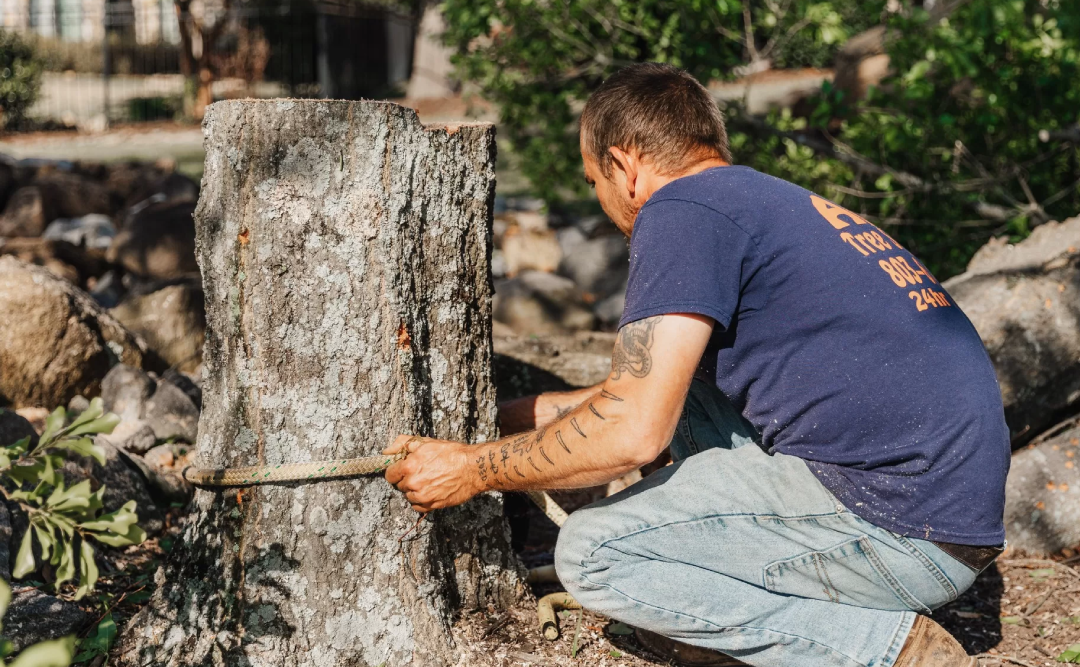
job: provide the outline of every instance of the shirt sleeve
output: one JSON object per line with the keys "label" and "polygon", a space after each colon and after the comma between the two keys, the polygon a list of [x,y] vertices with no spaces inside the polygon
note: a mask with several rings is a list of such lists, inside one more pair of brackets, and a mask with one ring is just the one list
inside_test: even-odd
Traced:
{"label": "shirt sleeve", "polygon": [[639,212],[631,238],[630,267],[625,307],[619,326],[651,316],[674,313],[693,313],[710,317],[726,329],[737,309],[744,279],[748,275],[756,248],[750,236],[726,216],[708,207],[688,201],[670,199],[649,203]]}

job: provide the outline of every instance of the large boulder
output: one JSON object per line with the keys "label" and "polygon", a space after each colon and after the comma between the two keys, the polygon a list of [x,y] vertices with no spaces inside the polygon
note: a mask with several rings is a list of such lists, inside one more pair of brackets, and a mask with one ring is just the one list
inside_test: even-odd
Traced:
{"label": "large boulder", "polygon": [[104,165],[99,176],[104,182],[118,208],[130,207],[153,198],[163,201],[194,201],[198,198],[199,185],[189,178],[175,171],[175,163],[170,160],[160,160],[154,164],[134,161],[120,162]]}
{"label": "large boulder", "polygon": [[91,278],[100,277],[109,269],[102,250],[86,249],[63,240],[40,238],[12,238],[4,240],[0,238],[0,255],[10,255],[24,262],[43,267],[56,276],[76,285],[85,286]]}
{"label": "large boulder", "polygon": [[507,325],[518,333],[539,334],[559,334],[592,329],[595,323],[595,318],[581,290],[568,278],[538,271],[525,271],[516,277],[496,282],[493,303],[493,312],[495,319]]}
{"label": "large boulder", "polygon": [[1010,546],[1032,554],[1048,555],[1067,547],[1074,548],[1080,541],[1080,426],[1076,419],[1062,425],[1052,437],[1044,437],[1014,454],[1007,482],[1005,517],[1007,536]]}
{"label": "large boulder", "polygon": [[128,271],[143,277],[161,280],[168,280],[197,274],[199,269],[195,257],[195,230],[193,216],[196,202],[190,201],[155,203],[141,208],[124,222],[122,231],[117,235],[107,254],[109,260],[122,266]]}
{"label": "large boulder", "polygon": [[965,273],[944,282],[945,286],[976,327],[995,366],[1014,446],[1023,444],[1065,416],[1080,410],[1080,220],[1080,216],[1061,223],[1053,222],[1037,227],[1028,239],[1014,246],[1001,239],[992,241],[977,252]]}
{"label": "large boulder", "polygon": [[17,406],[50,406],[65,405],[76,395],[97,396],[101,380],[117,360],[136,366],[153,365],[155,361],[142,342],[99,306],[85,293],[41,268],[30,265],[11,257],[0,257],[0,402]]}
{"label": "large boulder", "polygon": [[115,318],[130,330],[143,338],[149,347],[171,366],[184,371],[192,371],[201,363],[206,324],[203,290],[199,282],[190,280],[167,285],[148,293],[133,292],[128,294],[121,303],[110,311]]}
{"label": "large boulder", "polygon": [[16,190],[8,201],[0,220],[0,236],[40,236],[50,222],[58,218],[76,218],[95,213],[110,214],[114,212],[108,192],[102,184],[79,174],[49,167],[41,169],[30,184]]}
{"label": "large boulder", "polygon": [[77,604],[54,597],[31,587],[14,595],[3,621],[4,636],[11,640],[13,651],[20,651],[38,642],[59,638],[79,631],[92,619],[89,613],[80,608]]}
{"label": "large boulder", "polygon": [[497,336],[493,338],[494,352],[494,368],[498,400],[502,402],[524,396],[551,391],[562,391],[594,385],[604,381],[610,373],[611,357],[616,334],[593,332],[580,332],[571,335],[531,336]]}
{"label": "large boulder", "polygon": [[103,437],[118,446],[131,451],[146,450],[144,430],[148,427],[156,440],[179,439],[192,443],[196,442],[201,400],[199,389],[190,379],[171,369],[160,378],[129,366],[118,363],[103,380],[101,397],[107,410],[118,415],[122,421],[112,435]]}

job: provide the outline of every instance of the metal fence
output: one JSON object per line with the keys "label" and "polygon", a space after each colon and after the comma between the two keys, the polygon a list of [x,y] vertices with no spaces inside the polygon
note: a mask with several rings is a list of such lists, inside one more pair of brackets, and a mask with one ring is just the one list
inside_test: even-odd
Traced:
{"label": "metal fence", "polygon": [[206,68],[212,75],[213,99],[245,97],[334,97],[351,99],[392,95],[400,91],[410,72],[415,19],[378,6],[345,2],[267,1],[236,4],[222,0],[0,0],[0,29],[18,32],[31,41],[45,66],[40,97],[28,114],[34,121],[95,128],[111,123],[178,118],[191,111],[183,102],[191,98],[200,72],[193,60],[209,49]]}

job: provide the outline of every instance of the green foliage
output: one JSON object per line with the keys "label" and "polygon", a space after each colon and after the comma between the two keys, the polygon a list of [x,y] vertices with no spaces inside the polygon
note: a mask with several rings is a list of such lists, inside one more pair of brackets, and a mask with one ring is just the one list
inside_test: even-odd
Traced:
{"label": "green foliage", "polygon": [[[447,26],[445,39],[460,52],[455,61],[463,77],[478,84],[486,98],[499,105],[502,124],[521,160],[521,168],[543,197],[552,198],[569,187],[572,192],[584,192],[577,139],[576,118],[585,99],[609,74],[628,64],[645,61],[667,62],[684,68],[703,81],[732,78],[736,67],[773,58],[789,67],[826,64],[852,30],[878,22],[885,0],[821,2],[806,0],[744,3],[739,0],[578,0],[548,3],[529,0],[447,0],[442,4]],[[752,30],[746,31],[743,11],[750,11]]]}
{"label": "green foliage", "polygon": [[[1054,134],[1080,121],[1080,3],[1064,0],[970,0],[957,4],[945,20],[934,20],[918,8],[887,15],[884,1],[815,0],[577,0],[545,4],[529,0],[444,0],[448,43],[456,48],[458,72],[499,108],[502,128],[537,194],[547,199],[583,193],[576,121],[584,100],[613,71],[632,62],[659,61],[682,66],[702,81],[728,78],[766,59],[781,67],[829,65],[846,39],[870,26],[887,23],[891,75],[857,104],[827,83],[805,119],[780,111],[752,122],[736,107],[728,108],[730,136],[737,161],[808,187],[879,223],[944,276],[962,270],[971,254],[992,235],[1024,236],[1034,224],[1080,212],[1080,143],[1056,140]],[[853,159],[837,160],[832,141]],[[859,155],[876,168],[853,166]]]}
{"label": "green foliage", "polygon": [[99,656],[108,656],[109,651],[118,633],[117,627],[111,611],[106,613],[96,625],[89,636],[79,642],[79,653],[73,658],[73,662],[78,663],[85,662]]}
{"label": "green foliage", "polygon": [[32,46],[16,33],[0,29],[0,110],[2,114],[1,126],[10,126],[21,121],[38,96],[40,91],[43,66]]}
{"label": "green foliage", "polygon": [[[68,422],[68,415],[64,408],[58,408],[47,418],[44,430],[35,446],[26,438],[0,449],[0,490],[7,499],[21,504],[29,518],[29,527],[24,535],[15,559],[13,577],[21,578],[35,571],[41,561],[54,567],[56,588],[69,581],[78,583],[74,598],[80,599],[93,589],[99,574],[91,539],[110,546],[126,546],[143,542],[146,533],[136,524],[135,501],[130,501],[114,512],[102,514],[104,486],[93,492],[88,479],[68,487],[58,470],[63,466],[66,453],[92,457],[103,465],[106,453],[91,440],[94,434],[111,432],[120,419],[116,415],[104,412],[101,398],[95,398],[88,409]],[[39,555],[35,557],[35,544]]]}
{"label": "green foliage", "polygon": [[[6,659],[11,651],[11,645],[8,640],[0,639],[0,667],[68,667],[71,663],[74,650],[75,638],[70,636],[59,639],[42,642],[23,649],[15,659],[9,662]],[[0,618],[5,614],[11,599],[11,592],[6,582],[0,580]]]}
{"label": "green foliage", "polygon": [[[944,274],[961,270],[973,251],[992,234],[1008,233],[1021,239],[1034,224],[1075,215],[1080,209],[1080,144],[1046,140],[1052,133],[1080,122],[1080,2],[973,0],[958,7],[946,20],[934,23],[924,11],[889,20],[893,37],[887,46],[894,74],[854,110],[844,111],[841,96],[824,94],[817,123],[823,127],[826,117],[847,116],[838,134],[852,150],[895,171],[917,176],[926,186],[915,187],[887,174],[862,176],[857,173],[845,185],[858,193],[835,193],[843,204],[896,229],[894,234],[916,252],[933,260]],[[1008,213],[1005,219],[987,216],[978,209],[981,202],[1001,207]]]}

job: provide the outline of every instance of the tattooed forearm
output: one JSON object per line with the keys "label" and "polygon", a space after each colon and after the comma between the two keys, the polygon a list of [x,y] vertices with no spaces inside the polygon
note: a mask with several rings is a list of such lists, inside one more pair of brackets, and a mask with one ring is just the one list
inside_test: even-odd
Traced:
{"label": "tattooed forearm", "polygon": [[593,403],[590,402],[588,405],[589,410],[596,416],[602,420],[606,420],[598,411],[595,407]]}
{"label": "tattooed forearm", "polygon": [[652,361],[650,349],[653,343],[653,334],[656,325],[662,320],[663,316],[655,316],[627,324],[619,330],[612,356],[611,368],[613,380],[618,380],[624,371],[639,379],[648,375],[651,370]]}
{"label": "tattooed forearm", "polygon": [[555,464],[545,452],[542,446],[538,448],[541,455],[550,465],[554,466]]}
{"label": "tattooed forearm", "polygon": [[567,446],[562,436],[561,430],[556,432],[556,439],[561,447],[568,453],[566,454],[572,454],[571,450]]}

